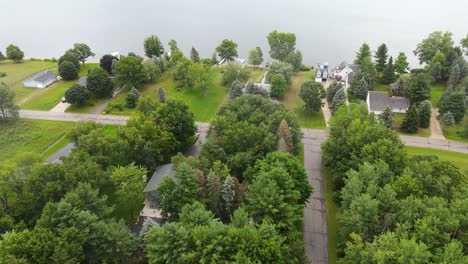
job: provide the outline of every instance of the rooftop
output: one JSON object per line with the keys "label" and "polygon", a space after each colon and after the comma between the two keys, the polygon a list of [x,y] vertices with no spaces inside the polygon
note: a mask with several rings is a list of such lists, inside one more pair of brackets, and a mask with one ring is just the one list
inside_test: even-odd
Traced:
{"label": "rooftop", "polygon": [[52,79],[56,78],[56,77],[55,73],[49,70],[45,70],[43,71],[42,71],[33,75],[26,80],[26,81],[30,81],[32,80],[43,83],[44,82],[46,82]]}
{"label": "rooftop", "polygon": [[387,106],[389,106],[393,109],[408,109],[410,105],[410,102],[408,98],[395,96],[390,97],[386,92],[370,91],[369,92],[368,97],[369,101],[368,103],[369,107],[369,111],[384,111]]}

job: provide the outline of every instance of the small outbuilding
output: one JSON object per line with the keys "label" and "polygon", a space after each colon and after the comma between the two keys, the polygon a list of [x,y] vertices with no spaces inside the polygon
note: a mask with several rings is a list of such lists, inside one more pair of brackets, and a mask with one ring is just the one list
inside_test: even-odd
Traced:
{"label": "small outbuilding", "polygon": [[79,85],[83,87],[86,87],[87,85],[87,76],[84,76],[80,77],[77,83]]}
{"label": "small outbuilding", "polygon": [[396,96],[389,96],[386,92],[370,91],[369,90],[366,101],[368,109],[368,111],[377,115],[382,114],[387,106],[391,108],[393,113],[406,113],[410,106],[410,101],[408,98]]}
{"label": "small outbuilding", "polygon": [[57,81],[57,77],[54,72],[53,72],[49,70],[45,70],[35,74],[28,78],[23,82],[24,86],[30,88],[45,88],[47,87],[56,81]]}

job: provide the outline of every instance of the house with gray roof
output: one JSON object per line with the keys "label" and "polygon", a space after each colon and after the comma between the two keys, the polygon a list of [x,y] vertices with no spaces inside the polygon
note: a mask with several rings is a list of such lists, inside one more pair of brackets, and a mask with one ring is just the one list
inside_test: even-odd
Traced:
{"label": "house with gray roof", "polygon": [[81,86],[86,87],[87,83],[87,76],[84,76],[80,77],[77,83],[77,84]]}
{"label": "house with gray roof", "polygon": [[378,115],[382,114],[387,106],[391,108],[393,113],[406,113],[410,106],[410,101],[408,98],[396,96],[390,96],[386,93],[388,92],[369,91],[367,97],[366,101],[369,112]]}
{"label": "house with gray roof", "polygon": [[352,79],[355,73],[359,71],[361,67],[357,64],[349,64],[343,61],[340,65],[335,68],[334,75],[335,80],[344,82],[345,85],[348,86]]}
{"label": "house with gray roof", "polygon": [[56,81],[57,81],[57,77],[54,72],[53,72],[49,70],[45,70],[31,76],[24,81],[23,84],[25,87],[32,88],[45,88],[47,87]]}

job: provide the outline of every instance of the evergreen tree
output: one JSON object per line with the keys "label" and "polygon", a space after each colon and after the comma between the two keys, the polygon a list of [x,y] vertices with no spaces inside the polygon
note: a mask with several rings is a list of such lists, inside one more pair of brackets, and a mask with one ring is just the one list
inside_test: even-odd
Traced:
{"label": "evergreen tree", "polygon": [[326,95],[322,84],[318,82],[312,81],[305,81],[301,86],[299,94],[299,97],[303,100],[305,109],[310,112],[319,112],[320,110],[323,105],[322,99],[324,99]]}
{"label": "evergreen tree", "polygon": [[138,90],[133,87],[132,87],[130,91],[127,94],[125,98],[126,104],[128,108],[135,108],[138,102],[138,100],[140,95],[138,91]]}
{"label": "evergreen tree", "polygon": [[438,104],[439,108],[439,113],[443,115],[443,114],[450,111],[454,118],[456,123],[460,122],[463,117],[465,113],[465,106],[464,104],[465,96],[464,92],[460,91],[452,92],[448,89],[441,97]]}
{"label": "evergreen tree", "polygon": [[277,150],[281,152],[286,152],[292,154],[294,154],[294,148],[292,134],[286,120],[282,120],[278,128],[277,135],[278,141],[277,146]]}
{"label": "evergreen tree", "polygon": [[426,100],[421,103],[418,110],[419,112],[419,127],[424,128],[428,128],[430,125],[431,116],[432,112],[432,106],[430,101]]}
{"label": "evergreen tree", "polygon": [[224,202],[224,206],[226,211],[227,211],[228,217],[234,210],[234,203],[236,195],[234,178],[232,176],[228,175],[225,180],[223,184],[222,191],[222,198]]}
{"label": "evergreen tree", "polygon": [[388,84],[392,83],[395,79],[395,76],[393,63],[393,59],[391,56],[388,62],[383,73],[382,81],[384,84]]}
{"label": "evergreen tree", "polygon": [[190,52],[190,56],[191,60],[195,63],[199,63],[200,61],[200,57],[198,52],[193,46]]}
{"label": "evergreen tree", "polygon": [[388,128],[391,128],[393,124],[393,113],[391,108],[387,104],[387,106],[384,111],[380,116],[380,118],[385,126]]}
{"label": "evergreen tree", "polygon": [[339,110],[337,109],[342,105],[346,103],[346,94],[343,88],[340,88],[336,93],[333,99],[332,104],[331,106],[333,111]]}
{"label": "evergreen tree", "polygon": [[376,69],[378,74],[384,71],[386,67],[388,55],[388,49],[386,45],[387,44],[381,44],[375,53],[374,57],[376,60]]}
{"label": "evergreen tree", "polygon": [[390,87],[392,93],[396,96],[405,96],[406,94],[406,80],[404,77],[400,76],[395,83],[391,84]]}
{"label": "evergreen tree", "polygon": [[233,99],[242,95],[243,95],[243,90],[242,92],[243,87],[242,83],[240,81],[236,80],[232,83],[232,85],[229,94],[229,98],[232,99]]}
{"label": "evergreen tree", "polygon": [[366,99],[369,88],[369,84],[366,82],[365,78],[361,78],[357,79],[356,77],[358,76],[355,76],[352,80],[350,86],[350,93],[355,97],[359,99],[364,100]]}
{"label": "evergreen tree", "polygon": [[216,65],[218,62],[217,56],[216,52],[214,52],[211,58],[211,61],[212,65]]}
{"label": "evergreen tree", "polygon": [[455,120],[453,114],[449,111],[447,112],[445,112],[441,117],[441,121],[444,127],[450,127],[455,125]]}
{"label": "evergreen tree", "polygon": [[402,124],[401,127],[402,130],[408,133],[416,133],[418,129],[419,122],[418,111],[414,104],[412,105],[406,114]]}
{"label": "evergreen tree", "polygon": [[372,56],[371,50],[369,45],[367,43],[363,43],[359,50],[356,54],[356,60],[355,58],[354,64],[362,65],[365,61],[370,60],[371,60]]}
{"label": "evergreen tree", "polygon": [[213,213],[219,217],[223,214],[222,193],[222,188],[223,188],[221,180],[219,175],[218,175],[212,171],[209,172],[207,179],[207,201],[208,207]]}
{"label": "evergreen tree", "polygon": [[448,87],[453,88],[457,87],[461,80],[461,76],[460,67],[458,63],[454,63],[452,67],[451,66],[450,74],[448,82]]}
{"label": "evergreen tree", "polygon": [[158,98],[159,102],[164,103],[166,102],[166,98],[164,89],[162,88],[164,87],[159,87],[158,90]]}
{"label": "evergreen tree", "polygon": [[406,54],[404,52],[400,52],[398,55],[394,65],[395,70],[398,74],[399,75],[403,74],[406,68],[407,69],[409,64],[410,63],[408,63]]}
{"label": "evergreen tree", "polygon": [[463,121],[463,134],[462,134],[464,138],[468,138],[468,114],[465,114]]}
{"label": "evergreen tree", "polygon": [[343,84],[340,82],[335,81],[331,83],[327,90],[327,96],[326,98],[329,103],[331,103],[335,95],[338,90],[343,88]]}

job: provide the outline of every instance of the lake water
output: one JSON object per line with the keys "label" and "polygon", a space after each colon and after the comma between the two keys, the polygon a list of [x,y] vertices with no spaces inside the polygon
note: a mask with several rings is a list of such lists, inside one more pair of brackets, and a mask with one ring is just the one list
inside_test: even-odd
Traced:
{"label": "lake water", "polygon": [[171,39],[177,40],[179,46],[187,55],[192,45],[205,57],[211,56],[216,46],[226,37],[238,43],[239,56],[246,57],[249,49],[258,46],[262,47],[264,54],[268,54],[267,34],[274,29],[295,33],[297,37],[297,48],[302,51],[305,63],[310,64],[326,61],[335,64],[345,60],[351,63],[355,52],[363,42],[368,42],[374,51],[380,43],[386,43],[392,55],[396,56],[398,51],[406,52],[412,65],[417,67],[417,60],[412,52],[419,41],[434,30],[447,30],[453,32],[457,43],[468,31],[468,0],[395,0],[389,1],[367,0],[330,0],[326,1],[272,0],[174,0],[170,1],[148,0],[82,0],[78,1],[64,0],[0,0],[0,48],[3,52],[7,44],[14,43],[23,49],[26,57],[58,57],[76,42],[88,43],[97,55],[93,60],[99,60],[98,56],[115,51],[126,53],[130,51],[143,54],[143,39],[151,34],[157,34],[165,44]]}

